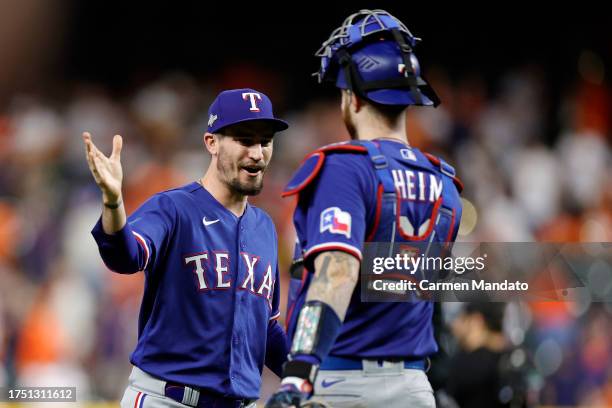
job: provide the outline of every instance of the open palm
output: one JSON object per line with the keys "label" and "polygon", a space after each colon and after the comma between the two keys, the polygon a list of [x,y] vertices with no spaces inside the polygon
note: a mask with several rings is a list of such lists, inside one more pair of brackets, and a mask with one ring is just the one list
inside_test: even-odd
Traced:
{"label": "open palm", "polygon": [[120,158],[122,146],[122,137],[116,134],[113,139],[113,149],[111,155],[107,157],[96,147],[92,140],[91,134],[87,132],[83,132],[83,139],[85,144],[87,161],[91,172],[97,184],[102,191],[104,202],[116,203],[120,200],[123,174]]}

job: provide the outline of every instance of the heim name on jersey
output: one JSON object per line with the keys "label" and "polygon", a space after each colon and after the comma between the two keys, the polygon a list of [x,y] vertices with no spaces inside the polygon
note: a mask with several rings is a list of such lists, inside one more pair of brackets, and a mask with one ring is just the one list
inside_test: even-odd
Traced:
{"label": "heim name on jersey", "polygon": [[442,180],[433,174],[420,171],[410,170],[403,170],[393,169],[392,174],[395,186],[401,198],[412,201],[431,202],[436,202],[442,194]]}

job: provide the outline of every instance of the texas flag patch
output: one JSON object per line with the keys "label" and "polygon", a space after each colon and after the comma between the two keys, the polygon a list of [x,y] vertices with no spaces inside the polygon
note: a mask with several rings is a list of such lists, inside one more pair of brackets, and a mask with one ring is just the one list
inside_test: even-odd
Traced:
{"label": "texas flag patch", "polygon": [[343,234],[348,238],[350,238],[351,230],[351,217],[350,213],[342,211],[339,207],[331,207],[322,211],[321,215],[320,230],[321,233],[327,231],[331,233]]}

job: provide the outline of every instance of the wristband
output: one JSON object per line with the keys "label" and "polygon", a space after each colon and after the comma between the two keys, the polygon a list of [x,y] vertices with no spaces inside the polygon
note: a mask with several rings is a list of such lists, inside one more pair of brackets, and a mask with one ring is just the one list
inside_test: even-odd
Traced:
{"label": "wristband", "polygon": [[[283,373],[283,378],[282,383],[291,383],[293,379],[298,378],[307,381],[310,385],[314,385],[318,370],[318,366],[302,361],[296,360],[292,360],[286,362],[284,366]],[[302,385],[296,386],[300,391],[309,393],[311,391],[304,389]]]}
{"label": "wristband", "polygon": [[116,203],[112,204],[108,203],[103,203],[104,207],[111,209],[116,209],[120,207],[122,203],[122,199],[121,199]]}

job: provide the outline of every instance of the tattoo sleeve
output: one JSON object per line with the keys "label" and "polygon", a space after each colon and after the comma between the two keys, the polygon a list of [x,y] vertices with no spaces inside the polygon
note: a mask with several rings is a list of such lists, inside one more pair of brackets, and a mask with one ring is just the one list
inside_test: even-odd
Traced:
{"label": "tattoo sleeve", "polygon": [[308,291],[306,301],[317,300],[326,303],[333,309],[340,319],[344,319],[353,292],[357,283],[359,274],[359,263],[358,259],[347,253],[339,251],[331,251],[318,254],[314,261],[315,269],[315,274]]}

